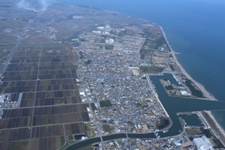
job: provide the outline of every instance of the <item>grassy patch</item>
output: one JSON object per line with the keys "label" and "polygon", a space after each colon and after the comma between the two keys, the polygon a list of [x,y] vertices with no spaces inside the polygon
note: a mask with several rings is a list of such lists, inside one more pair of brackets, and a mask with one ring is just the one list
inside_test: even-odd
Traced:
{"label": "grassy patch", "polygon": [[169,124],[169,119],[167,118],[160,118],[160,123],[156,125],[159,130],[160,128],[160,130],[168,126]]}
{"label": "grassy patch", "polygon": [[141,103],[137,103],[136,105],[137,107],[141,107],[143,105]]}
{"label": "grassy patch", "polygon": [[138,68],[144,73],[158,73],[162,72],[164,68],[151,66],[142,66]]}
{"label": "grassy patch", "polygon": [[172,85],[169,85],[165,87],[167,91],[168,90],[173,90],[174,89]]}
{"label": "grassy patch", "polygon": [[108,100],[104,101],[100,101],[100,106],[103,107],[108,107],[112,106],[111,102]]}
{"label": "grassy patch", "polygon": [[3,141],[6,141],[4,142],[8,141],[9,136],[10,132],[10,130],[3,131],[4,133],[3,137]]}
{"label": "grassy patch", "polygon": [[61,146],[63,146],[65,143],[65,137],[63,136],[60,137]]}
{"label": "grassy patch", "polygon": [[221,143],[219,139],[218,139],[214,136],[213,135],[213,140],[216,144],[217,145],[216,148],[224,148],[223,144]]}
{"label": "grassy patch", "polygon": [[[221,143],[219,139],[216,138],[214,134],[210,131],[206,131],[208,132],[205,132],[205,134],[207,137],[211,137],[216,144],[217,145],[216,148],[224,148],[223,144]],[[203,111],[202,114],[209,124],[210,124],[211,128],[213,128],[215,130],[219,130],[216,125],[212,118],[209,116],[209,114]]]}
{"label": "grassy patch", "polygon": [[10,148],[8,149],[13,150],[24,150],[28,148],[28,141],[19,141],[17,142],[11,142],[10,144]]}
{"label": "grassy patch", "polygon": [[73,141],[74,140],[73,135],[69,135],[68,137],[69,141]]}
{"label": "grassy patch", "polygon": [[86,135],[89,137],[94,137],[96,135],[94,130],[92,129],[87,131],[86,130]]}
{"label": "grassy patch", "polygon": [[206,129],[205,131],[204,129],[204,133],[207,138],[211,138],[212,136],[212,135],[209,129]]}
{"label": "grassy patch", "polygon": [[85,65],[91,64],[92,61],[91,60],[87,60],[85,63]]}
{"label": "grassy patch", "polygon": [[134,125],[134,123],[130,121],[128,121],[127,124],[133,127]]}
{"label": "grassy patch", "polygon": [[196,88],[191,80],[187,79],[185,82],[185,83],[189,88],[191,91],[192,95],[200,98],[204,98],[204,96],[202,92],[203,91],[201,91],[197,89]]}
{"label": "grassy patch", "polygon": [[103,130],[106,132],[111,132],[113,129],[110,125],[106,124],[103,125]]}
{"label": "grassy patch", "polygon": [[48,124],[52,122],[52,120],[51,115],[44,115],[43,118],[43,122],[44,124]]}
{"label": "grassy patch", "polygon": [[161,37],[157,39],[156,43],[156,47],[155,48],[157,49],[163,45],[164,44],[166,44],[166,41],[164,37],[162,35]]}
{"label": "grassy patch", "polygon": [[107,50],[111,50],[115,47],[112,45],[105,45],[105,49]]}
{"label": "grassy patch", "polygon": [[88,124],[85,124],[84,129],[85,127],[85,132],[87,137],[94,137],[95,136],[95,132],[94,129],[90,128]]}

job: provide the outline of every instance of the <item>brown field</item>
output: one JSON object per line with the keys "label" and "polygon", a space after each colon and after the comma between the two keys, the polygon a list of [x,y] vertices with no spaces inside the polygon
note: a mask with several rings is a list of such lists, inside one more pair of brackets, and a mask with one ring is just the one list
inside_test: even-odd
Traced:
{"label": "brown field", "polygon": [[17,108],[5,110],[0,123],[0,148],[4,149],[13,148],[17,146],[21,149],[26,149],[31,144],[32,149],[57,149],[62,146],[65,136],[77,134],[81,133],[85,133],[84,128],[84,122],[89,121],[89,117],[86,108],[90,105],[86,104],[82,104],[76,80],[77,76],[76,71],[76,67],[73,63],[77,59],[77,55],[69,49],[65,47],[47,47],[24,47],[19,49],[14,56],[10,64],[7,68],[4,74],[3,82],[0,88],[0,93],[23,93],[20,108]]}
{"label": "brown field", "polygon": [[[85,133],[85,129],[84,122],[89,121],[89,117],[86,108],[90,104],[82,104],[76,79],[77,75],[76,71],[77,67],[76,61],[78,60],[79,49],[80,41],[76,42],[71,41],[74,38],[79,38],[79,33],[93,30],[97,24],[101,24],[105,22],[114,22],[118,25],[133,22],[136,24],[144,23],[144,21],[139,20],[129,17],[125,17],[113,14],[101,10],[83,7],[74,6],[68,7],[56,4],[50,5],[48,9],[34,21],[32,25],[24,32],[25,27],[37,16],[37,12],[15,8],[15,1],[11,0],[1,0],[0,4],[6,4],[10,6],[6,8],[1,7],[0,34],[0,68],[2,69],[5,61],[9,60],[7,56],[13,56],[2,77],[0,87],[0,94],[13,94],[15,100],[11,104],[18,100],[18,95],[22,93],[20,106],[16,108],[13,107],[5,110],[0,123],[0,150],[24,150],[28,149],[37,150],[56,150],[63,146],[68,136],[72,136],[76,134]],[[72,19],[73,15],[81,15],[86,19]],[[11,55],[15,47],[15,43],[19,40],[19,48]],[[100,39],[96,39],[96,42],[105,42]],[[20,40],[21,33],[24,33],[22,39]],[[95,110],[95,106],[91,104],[92,109]],[[51,31],[50,28],[53,28],[57,31]],[[150,45],[147,41],[146,48]]]}

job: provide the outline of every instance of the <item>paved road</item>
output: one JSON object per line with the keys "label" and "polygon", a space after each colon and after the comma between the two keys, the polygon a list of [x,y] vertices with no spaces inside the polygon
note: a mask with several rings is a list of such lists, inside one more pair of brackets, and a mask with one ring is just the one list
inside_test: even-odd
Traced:
{"label": "paved road", "polygon": [[25,35],[29,28],[42,13],[38,13],[36,17],[30,21],[29,22],[23,29],[22,33],[18,38],[15,44],[15,45],[8,56],[6,61],[5,62],[3,67],[1,71],[0,72],[0,79],[4,74],[4,73],[6,70],[15,53],[18,49],[21,43],[21,41]]}

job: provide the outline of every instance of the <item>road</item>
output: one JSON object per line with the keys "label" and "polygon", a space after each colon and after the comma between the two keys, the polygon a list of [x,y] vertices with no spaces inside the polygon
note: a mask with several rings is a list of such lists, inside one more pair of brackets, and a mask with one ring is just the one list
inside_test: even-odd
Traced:
{"label": "road", "polygon": [[[38,80],[39,72],[40,65],[41,59],[42,49],[41,47],[40,53],[38,65],[37,79],[35,88],[34,101],[32,107],[33,105],[32,109],[33,108],[31,117],[30,130],[30,143],[31,143],[32,135],[32,133],[33,129],[32,131],[33,126],[33,122],[34,118],[33,120],[34,114],[34,110],[35,110],[34,106],[35,106],[36,97],[38,86],[38,82],[39,78]],[[31,144],[30,145],[29,143],[29,149],[32,149]]]}
{"label": "road", "polygon": [[[104,141],[102,137],[101,129],[102,125],[103,124],[99,125],[94,113],[93,109],[92,109],[91,105],[92,101],[91,103],[89,99],[88,105],[89,103],[90,112],[94,119],[93,122],[97,129],[98,137],[100,137],[101,142],[102,146],[102,149],[105,150],[106,149]],[[80,75],[79,66],[76,72],[77,72],[77,73],[78,80],[79,78],[84,86],[85,84],[83,81],[83,80]],[[78,63],[79,61],[79,56],[78,58]],[[85,94],[87,94],[86,91]]]}
{"label": "road", "polygon": [[35,18],[34,18],[30,21],[29,22],[23,29],[22,33],[18,38],[16,42],[14,47],[13,47],[6,60],[4,63],[4,65],[1,71],[0,72],[0,77],[1,79],[4,74],[7,68],[10,63],[10,62],[12,59],[15,53],[18,49],[21,43],[21,41],[25,35],[29,28],[42,13],[43,12],[41,12],[37,14]]}
{"label": "road", "polygon": [[[42,15],[42,12],[39,12],[33,19],[29,21],[27,25],[24,27],[22,33],[18,38],[16,42],[14,47],[13,48],[10,52],[8,56],[0,73],[0,78],[2,78],[2,76],[3,76],[15,53],[18,49],[24,36],[27,34],[25,33],[29,31],[29,27],[33,24],[38,17]],[[30,130],[31,130],[30,135],[30,139],[31,141],[32,134],[32,130],[33,118],[32,120],[34,112],[34,106],[33,108],[32,116],[31,121],[32,119],[30,126]],[[36,85],[35,94],[37,90],[37,84],[36,82]],[[31,143],[29,146],[29,149],[31,149]],[[40,65],[40,61],[39,59],[39,63]],[[35,105],[35,101],[34,99],[34,103]]]}

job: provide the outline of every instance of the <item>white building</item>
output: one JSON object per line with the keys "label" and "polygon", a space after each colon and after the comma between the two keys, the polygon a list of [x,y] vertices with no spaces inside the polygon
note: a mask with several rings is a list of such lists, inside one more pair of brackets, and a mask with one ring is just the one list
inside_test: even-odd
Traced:
{"label": "white building", "polygon": [[97,29],[102,30],[106,27],[100,26],[98,27],[97,28]]}
{"label": "white building", "polygon": [[191,96],[191,94],[184,90],[180,90],[181,95],[184,96]]}
{"label": "white building", "polygon": [[194,138],[193,141],[197,148],[197,150],[214,150],[213,145],[212,144],[206,136],[203,136],[199,138]]}
{"label": "white building", "polygon": [[0,103],[4,103],[4,101],[5,95],[0,95]]}
{"label": "white building", "polygon": [[86,92],[80,92],[80,96],[86,96],[85,93]]}
{"label": "white building", "polygon": [[101,34],[101,31],[92,31],[92,33],[99,34]]}
{"label": "white building", "polygon": [[114,43],[114,39],[106,39],[105,42],[107,44],[113,44]]}

